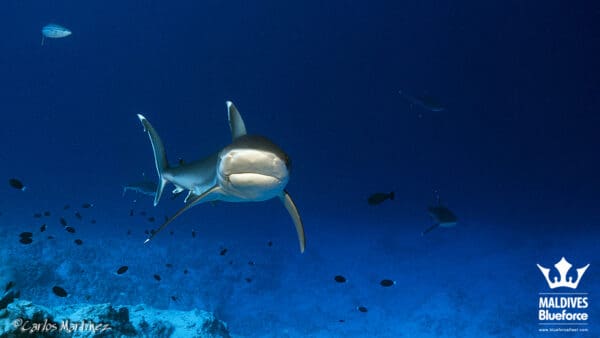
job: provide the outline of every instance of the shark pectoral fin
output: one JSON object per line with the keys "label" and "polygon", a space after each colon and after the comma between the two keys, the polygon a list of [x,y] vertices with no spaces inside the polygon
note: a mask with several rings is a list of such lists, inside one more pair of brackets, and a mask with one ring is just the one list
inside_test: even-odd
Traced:
{"label": "shark pectoral fin", "polygon": [[184,207],[179,210],[159,227],[154,233],[152,233],[150,237],[145,240],[144,244],[145,244],[152,240],[154,236],[164,229],[168,225],[174,220],[186,211],[197,204],[201,203],[203,199],[212,194],[220,190],[220,188],[217,184],[203,193],[189,200]]}
{"label": "shark pectoral fin", "polygon": [[280,198],[293,220],[296,229],[299,242],[300,246],[301,253],[303,253],[305,249],[306,242],[304,229],[302,221],[296,206],[288,192],[284,190],[280,196]]}
{"label": "shark pectoral fin", "polygon": [[436,223],[426,229],[422,232],[422,235],[424,235],[428,233],[438,227],[439,227],[440,224],[438,223]]}
{"label": "shark pectoral fin", "polygon": [[235,106],[232,101],[226,101],[228,112],[228,117],[233,140],[241,136],[246,135],[246,128],[243,120],[240,113]]}

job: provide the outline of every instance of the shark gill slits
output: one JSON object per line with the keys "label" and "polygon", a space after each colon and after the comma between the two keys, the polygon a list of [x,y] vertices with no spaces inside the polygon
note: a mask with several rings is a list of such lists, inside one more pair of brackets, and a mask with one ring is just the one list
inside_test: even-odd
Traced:
{"label": "shark gill slits", "polygon": [[388,279],[384,279],[380,281],[380,285],[384,287],[390,287],[394,285],[395,285],[396,282],[392,280]]}
{"label": "shark gill slits", "polygon": [[369,312],[368,311],[368,309],[364,306],[358,306],[357,309],[359,311],[363,313]]}
{"label": "shark gill slits", "polygon": [[68,226],[68,224],[65,218],[63,217],[61,217],[59,221],[62,226],[64,227]]}
{"label": "shark gill slits", "polygon": [[47,225],[46,224],[42,224],[40,227],[40,232],[44,232],[47,228]]}
{"label": "shark gill slits", "polygon": [[153,276],[156,281],[161,281],[161,279],[160,275],[156,274],[153,275]]}
{"label": "shark gill slits", "polygon": [[227,248],[223,248],[220,252],[220,255],[223,256],[228,252],[228,249]]}
{"label": "shark gill slits", "polygon": [[53,292],[56,296],[61,297],[67,297],[68,294],[66,290],[63,288],[59,286],[54,286],[52,289]]}
{"label": "shark gill slits", "polygon": [[82,206],[82,208],[87,209],[92,208],[93,206],[93,204],[89,203],[83,203]]}
{"label": "shark gill slits", "polygon": [[18,179],[14,178],[12,178],[8,180],[9,185],[13,188],[19,190],[24,191],[26,190],[26,186]]}
{"label": "shark gill slits", "polygon": [[119,275],[123,274],[128,270],[128,266],[122,266],[118,268],[116,272]]}
{"label": "shark gill slits", "polygon": [[344,276],[340,275],[336,275],[334,278],[334,280],[338,283],[345,283],[347,280]]}
{"label": "shark gill slits", "polygon": [[84,242],[80,239],[76,239],[74,240],[75,244],[80,245],[84,244],[82,243]]}
{"label": "shark gill slits", "polygon": [[75,228],[74,228],[70,226],[67,226],[63,228],[67,231],[67,232],[72,233],[72,234],[76,232]]}

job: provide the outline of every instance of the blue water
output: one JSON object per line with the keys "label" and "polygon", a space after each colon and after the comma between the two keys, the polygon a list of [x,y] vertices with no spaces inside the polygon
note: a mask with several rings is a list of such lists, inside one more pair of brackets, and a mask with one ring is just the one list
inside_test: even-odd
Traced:
{"label": "blue water", "polygon": [[[2,3],[0,109],[1,179],[18,178],[28,187],[23,191],[0,185],[0,252],[4,263],[17,268],[16,281],[23,298],[45,306],[76,303],[148,304],[156,308],[211,311],[228,324],[231,335],[247,337],[459,337],[600,336],[599,176],[600,66],[599,6],[594,1],[529,3],[520,1],[449,3],[434,1],[304,1],[300,2],[178,1],[27,2],[10,0]],[[123,184],[156,177],[150,144],[135,114],[144,113],[164,140],[170,161],[199,159],[231,142],[225,100],[236,102],[249,132],[269,136],[292,157],[293,167],[288,188],[305,222],[307,252],[300,254],[292,221],[280,202],[202,204],[186,212],[145,246],[145,233],[182,206],[182,198],[169,200],[171,185],[156,208],[149,196],[122,193]],[[541,333],[538,318],[539,292],[551,292],[536,264],[551,268],[563,256],[577,268],[590,264],[576,291],[589,294],[588,320],[585,333]],[[432,223],[426,208],[435,203],[435,190],[460,219],[457,227],[436,229],[424,237],[420,233]],[[435,113],[401,98],[398,92],[435,97],[446,109]],[[52,21],[73,31],[70,37],[41,41],[41,28]],[[395,199],[371,207],[366,200],[373,193],[395,191]],[[25,246],[17,241],[20,231],[34,231],[34,243]],[[62,215],[77,230],[76,234],[65,233],[58,221]],[[50,292],[57,283],[71,294],[61,299]],[[392,288],[379,286],[382,278],[396,281]],[[113,274],[120,265],[130,266],[126,275]],[[49,210],[52,216],[36,219],[32,214]],[[348,278],[345,284],[334,282],[336,274]],[[42,235],[37,228],[45,222],[49,229]],[[90,209],[80,208],[85,201],[95,205]]]}

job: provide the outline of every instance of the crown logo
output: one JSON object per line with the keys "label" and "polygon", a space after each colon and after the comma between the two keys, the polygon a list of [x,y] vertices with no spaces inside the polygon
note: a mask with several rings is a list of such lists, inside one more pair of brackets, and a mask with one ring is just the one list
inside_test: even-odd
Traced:
{"label": "crown logo", "polygon": [[569,276],[567,280],[567,274],[572,266],[563,256],[561,260],[554,265],[560,276],[560,282],[556,276],[554,276],[554,281],[551,281],[549,275],[550,269],[544,267],[538,264],[536,265],[540,270],[544,276],[551,290],[560,287],[567,287],[572,289],[576,289],[583,275],[589,267],[590,263],[585,266],[577,269],[577,278],[575,282],[573,282],[573,277]]}

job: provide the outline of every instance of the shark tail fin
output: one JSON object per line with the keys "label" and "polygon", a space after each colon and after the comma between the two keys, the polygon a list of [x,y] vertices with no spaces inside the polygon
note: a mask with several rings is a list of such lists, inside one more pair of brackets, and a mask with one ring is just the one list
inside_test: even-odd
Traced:
{"label": "shark tail fin", "polygon": [[164,177],[164,172],[169,168],[165,149],[163,144],[158,134],[147,119],[142,115],[138,113],[138,117],[144,128],[144,131],[148,133],[150,139],[154,154],[155,164],[157,171],[159,179],[159,183],[158,183],[154,201],[154,207],[158,204],[162,194],[165,186],[168,181]]}

